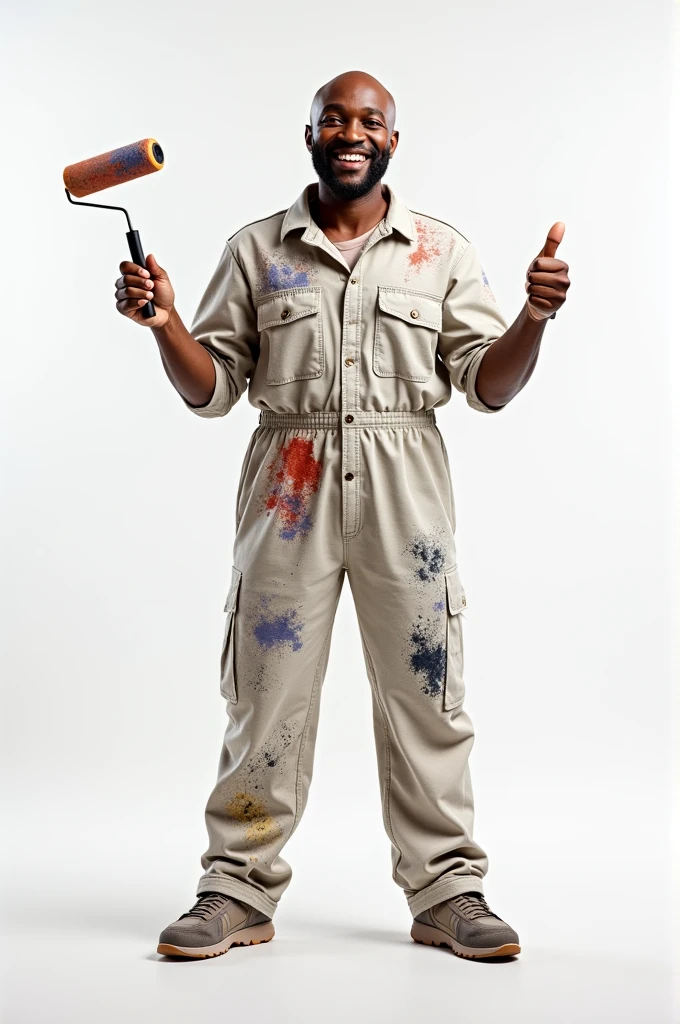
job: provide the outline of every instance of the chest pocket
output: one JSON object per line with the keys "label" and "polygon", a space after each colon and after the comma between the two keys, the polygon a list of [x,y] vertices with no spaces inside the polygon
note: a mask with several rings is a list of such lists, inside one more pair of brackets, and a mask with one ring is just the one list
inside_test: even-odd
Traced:
{"label": "chest pocket", "polygon": [[270,294],[264,297],[257,306],[257,327],[260,334],[260,351],[266,362],[266,383],[272,385],[284,384],[297,380],[320,377],[324,370],[324,359],[322,317],[320,305],[320,288],[295,288]]}
{"label": "chest pocket", "polygon": [[406,289],[384,286],[378,286],[378,304],[373,353],[373,369],[378,376],[394,377],[423,382],[428,380],[434,372],[438,338],[442,325],[442,300],[430,294]]}

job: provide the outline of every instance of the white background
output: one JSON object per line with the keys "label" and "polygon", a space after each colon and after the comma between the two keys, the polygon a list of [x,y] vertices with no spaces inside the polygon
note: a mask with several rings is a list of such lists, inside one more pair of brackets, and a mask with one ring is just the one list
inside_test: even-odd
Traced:
{"label": "white background", "polygon": [[[206,0],[164,3],[8,4],[3,14],[2,392],[4,773],[10,853],[5,875],[8,934],[4,1019],[11,1023],[182,1020],[409,1021],[665,1022],[672,1021],[668,980],[671,553],[670,512],[671,296],[669,167],[672,5],[655,0],[429,4],[266,2],[237,9]],[[61,180],[63,166],[147,136],[158,138],[167,157],[163,171],[91,199],[126,206],[145,246],[170,273],[187,324],[228,236],[245,223],[290,205],[314,174],[302,139],[311,97],[319,84],[352,67],[377,75],[396,96],[401,143],[387,179],[411,207],[449,221],[476,243],[498,302],[511,322],[524,302],[524,274],[556,219],[567,225],[558,255],[570,264],[569,302],[547,326],[539,365],[527,388],[498,416],[478,415],[457,392],[437,416],[451,459],[458,518],[457,547],[469,603],[466,624],[467,706],[478,732],[471,762],[479,839],[490,855],[487,899],[519,931],[524,951],[514,963],[477,965],[410,941],[407,902],[394,884],[380,810],[367,681],[348,583],[342,593],[322,700],[315,774],[307,810],[285,853],[295,875],[277,913],[275,942],[199,963],[174,963],[155,956],[158,931],[192,904],[206,840],[202,808],[214,781],[225,718],[217,665],[234,532],[234,501],[243,452],[258,418],[246,395],[227,418],[205,422],[187,411],[165,377],[153,336],[116,313],[113,292],[120,260],[127,258],[124,214],[68,205]]]}

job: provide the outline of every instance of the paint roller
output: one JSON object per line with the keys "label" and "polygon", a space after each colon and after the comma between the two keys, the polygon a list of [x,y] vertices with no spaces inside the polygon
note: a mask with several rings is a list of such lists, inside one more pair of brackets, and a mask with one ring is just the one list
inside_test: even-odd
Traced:
{"label": "paint roller", "polygon": [[[155,139],[147,138],[68,166],[63,170],[63,179],[68,200],[75,205],[82,205],[119,210],[125,213],[129,229],[126,235],[133,262],[142,267],[146,266],[139,232],[133,229],[127,210],[121,207],[95,203],[78,203],[71,196],[82,197],[159,170],[164,166],[164,155],[161,147]],[[148,301],[141,309],[143,318],[148,319],[156,315],[153,301]]]}

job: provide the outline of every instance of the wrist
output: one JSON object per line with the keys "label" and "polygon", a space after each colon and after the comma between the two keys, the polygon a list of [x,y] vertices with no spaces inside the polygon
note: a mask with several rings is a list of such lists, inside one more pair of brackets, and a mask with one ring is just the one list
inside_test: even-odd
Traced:
{"label": "wrist", "polygon": [[162,311],[168,315],[164,325],[154,328],[155,330],[166,331],[174,326],[178,320],[178,315],[174,305],[168,309]]}
{"label": "wrist", "polygon": [[536,315],[534,309],[527,299],[525,303],[525,309],[528,317],[535,322],[540,323],[545,321],[548,319],[554,319],[556,316],[556,311],[551,313],[547,312],[542,315]]}

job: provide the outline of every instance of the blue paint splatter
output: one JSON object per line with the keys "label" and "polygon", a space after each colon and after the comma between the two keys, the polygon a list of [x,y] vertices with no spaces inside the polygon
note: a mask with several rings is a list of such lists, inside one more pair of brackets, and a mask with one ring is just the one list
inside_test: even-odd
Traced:
{"label": "blue paint splatter", "polygon": [[293,267],[286,265],[273,265],[269,268],[267,280],[269,288],[273,291],[281,290],[293,287],[304,287],[309,286],[309,274],[305,271],[297,270]]}
{"label": "blue paint splatter", "polygon": [[297,613],[293,608],[283,613],[268,617],[263,614],[253,629],[253,633],[261,647],[269,649],[290,645],[294,651],[300,650],[303,645],[299,636],[303,623],[296,621]]}
{"label": "blue paint splatter", "polygon": [[445,602],[442,600],[434,603],[433,608],[433,610],[438,611],[443,611],[445,607]]}
{"label": "blue paint splatter", "polygon": [[271,250],[257,249],[255,254],[257,289],[260,295],[294,288],[309,288],[318,278],[318,266],[308,253],[291,253],[290,245]]}
{"label": "blue paint splatter", "polygon": [[280,498],[279,505],[281,514],[288,525],[280,527],[279,536],[283,539],[290,540],[308,533],[312,525],[311,517],[305,508],[305,503],[302,495],[287,495]]}
{"label": "blue paint splatter", "polygon": [[410,547],[411,553],[418,563],[415,571],[418,578],[424,582],[432,582],[443,571],[445,560],[445,550],[439,543],[422,539],[416,539]]}
{"label": "blue paint splatter", "polygon": [[491,288],[487,277],[483,269],[481,270],[484,288],[484,293],[497,307],[497,302],[494,294]]}
{"label": "blue paint splatter", "polygon": [[445,637],[442,637],[439,623],[433,624],[429,619],[426,623],[415,623],[409,638],[413,649],[410,655],[409,660],[412,671],[416,674],[424,677],[425,681],[421,687],[423,693],[431,697],[436,697],[442,694],[445,676],[446,658],[446,648]]}

